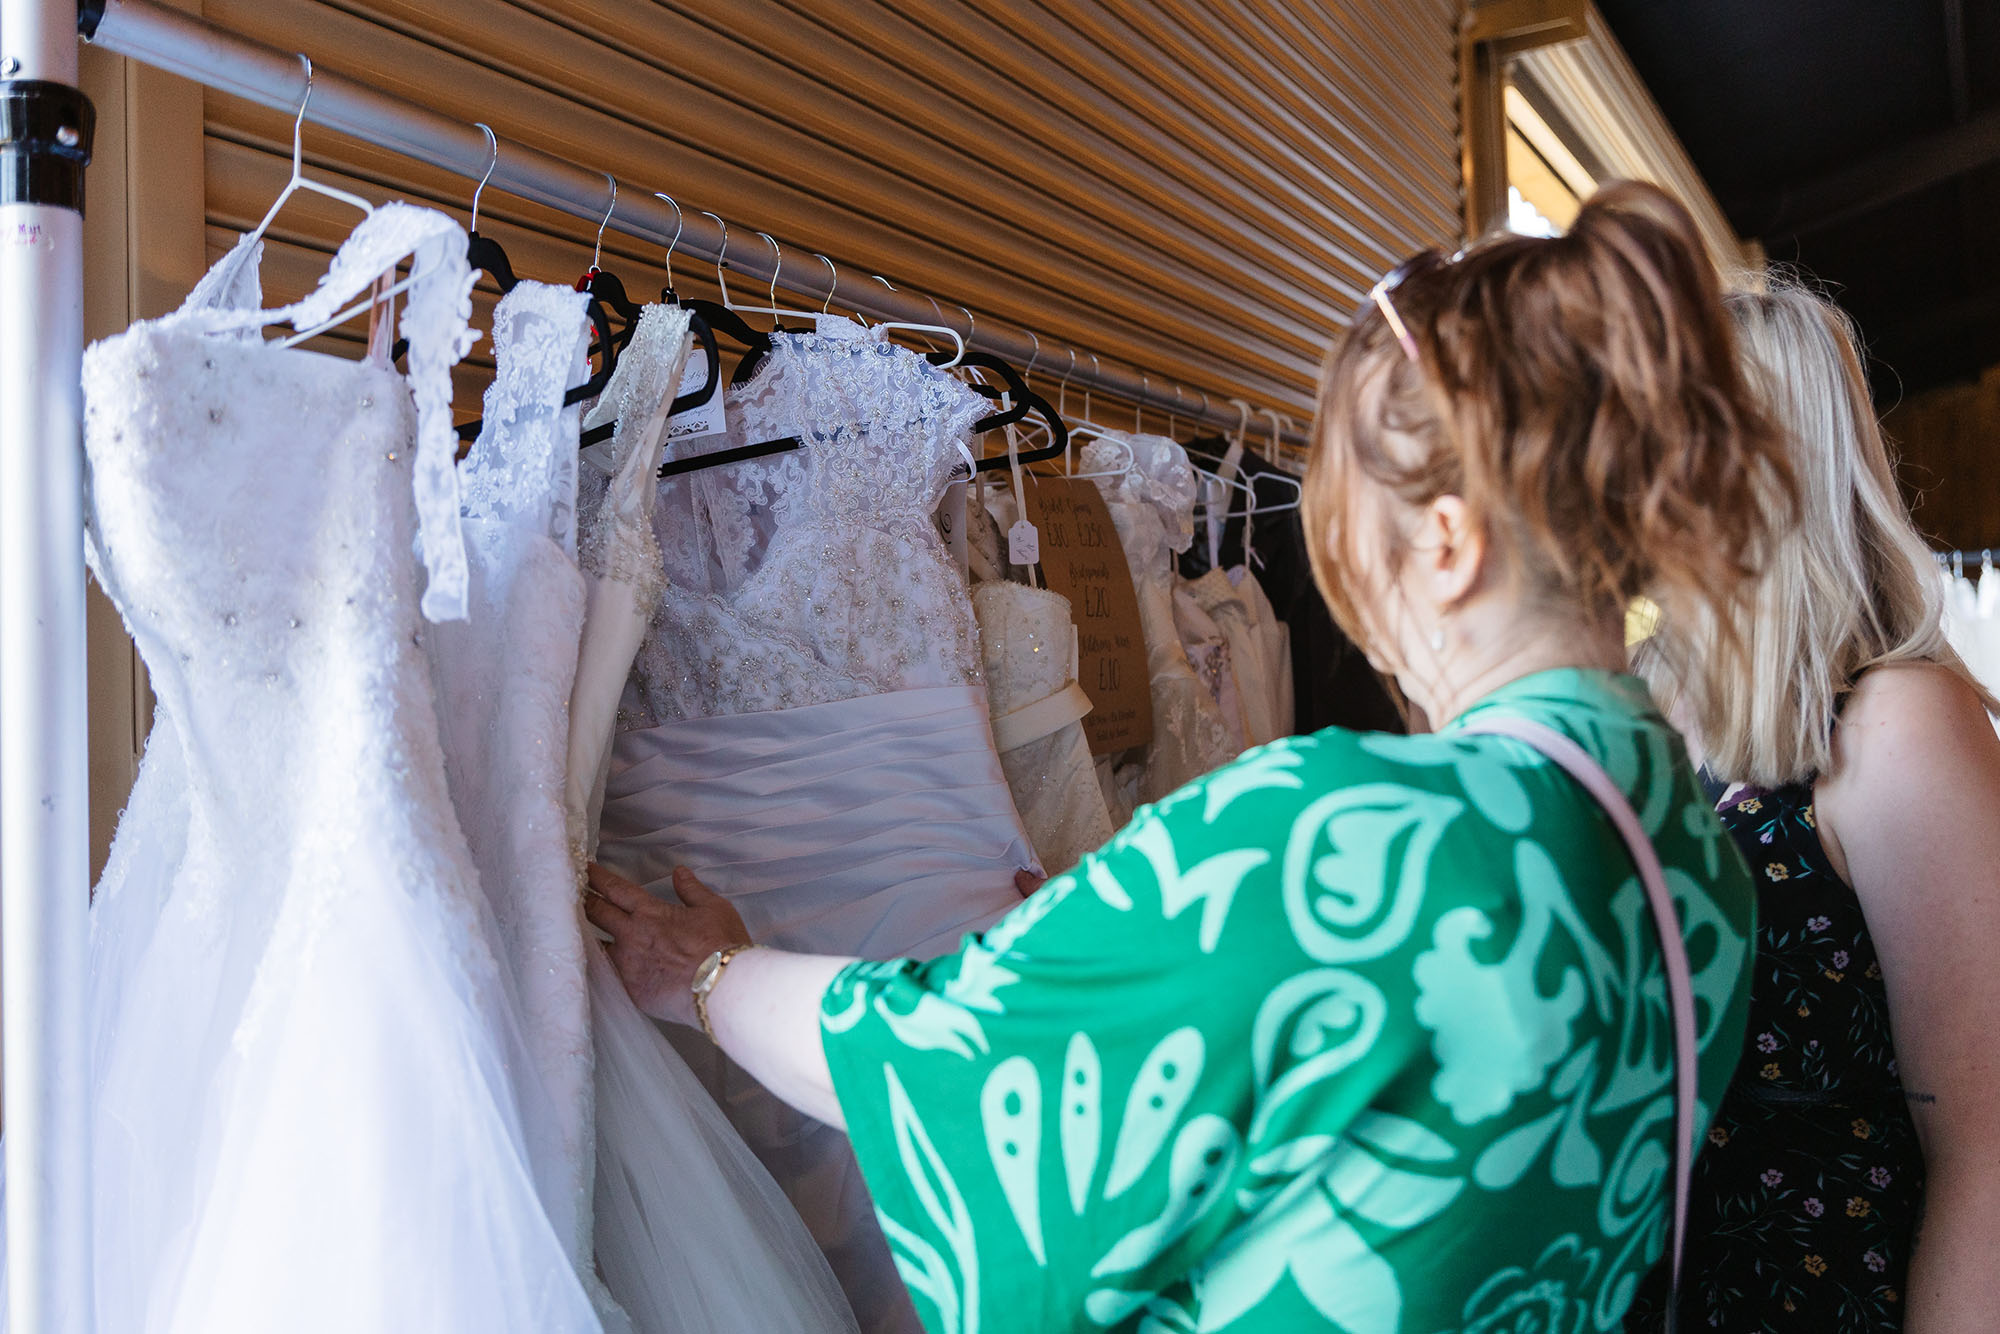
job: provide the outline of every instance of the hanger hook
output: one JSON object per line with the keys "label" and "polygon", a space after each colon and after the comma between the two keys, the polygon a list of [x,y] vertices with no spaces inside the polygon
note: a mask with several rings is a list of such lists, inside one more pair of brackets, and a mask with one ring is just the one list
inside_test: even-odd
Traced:
{"label": "hanger hook", "polygon": [[968,328],[965,338],[968,345],[972,342],[976,334],[976,322],[975,318],[968,308],[963,305],[957,305],[962,313],[966,314],[968,321]]}
{"label": "hanger hook", "polygon": [[1060,388],[1064,390],[1075,372],[1076,354],[1074,347],[1066,348],[1069,358],[1068,365],[1060,382]]}
{"label": "hanger hook", "polygon": [[654,192],[654,197],[665,201],[674,207],[676,214],[676,230],[667,247],[665,258],[666,287],[669,294],[674,291],[672,267],[673,258],[684,228],[684,216],[681,207],[673,197],[664,192]]}
{"label": "hanger hook", "polygon": [[1135,407],[1135,432],[1141,432],[1143,428],[1143,409],[1146,399],[1150,397],[1150,377],[1142,371],[1142,393]]}
{"label": "hanger hook", "polygon": [[716,257],[717,276],[723,305],[727,308],[731,306],[726,283],[726,257],[729,240],[729,230],[725,220],[715,213],[703,210],[702,214],[716,221],[721,230],[721,243]]}
{"label": "hanger hook", "polygon": [[1239,417],[1235,432],[1238,437],[1243,437],[1247,431],[1252,412],[1251,406],[1246,399],[1238,397],[1228,400],[1230,404],[1238,409]]}
{"label": "hanger hook", "polygon": [[483,191],[497,165],[498,145],[497,137],[490,125],[478,121],[477,126],[483,133],[489,145],[489,161],[475,189],[471,205],[471,217],[469,233],[478,234],[480,204]]}
{"label": "hanger hook", "polygon": [[1032,330],[1025,330],[1033,341],[1033,352],[1023,372],[1024,381],[1032,374],[1040,355],[1040,343],[1039,336]]}
{"label": "hanger hook", "polygon": [[828,291],[822,307],[822,315],[830,315],[830,304],[837,291],[839,279],[838,270],[834,263],[825,255],[816,253],[815,257],[819,259],[830,269],[830,282]]}
{"label": "hanger hook", "polygon": [[774,267],[768,291],[769,303],[774,309],[777,305],[776,288],[782,269],[782,249],[770,234],[759,231],[757,234],[768,242],[774,250]]}
{"label": "hanger hook", "polygon": [[608,184],[610,197],[605,214],[598,229],[591,267],[594,273],[600,266],[603,235],[615,210],[618,194],[618,183],[614,175],[608,172],[604,174]]}
{"label": "hanger hook", "polygon": [[295,178],[302,172],[302,128],[314,87],[315,73],[313,62],[305,52],[297,52],[297,57],[304,69],[304,88],[294,121],[292,167]]}

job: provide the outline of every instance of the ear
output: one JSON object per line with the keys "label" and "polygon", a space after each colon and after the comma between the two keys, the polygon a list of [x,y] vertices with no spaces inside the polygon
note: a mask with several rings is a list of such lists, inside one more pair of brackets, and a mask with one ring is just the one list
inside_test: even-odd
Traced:
{"label": "ear", "polygon": [[1454,607],[1470,596],[1480,586],[1487,556],[1486,534],[1462,496],[1447,494],[1434,499],[1426,509],[1415,546],[1423,562],[1422,574],[1429,586],[1430,593],[1439,607]]}

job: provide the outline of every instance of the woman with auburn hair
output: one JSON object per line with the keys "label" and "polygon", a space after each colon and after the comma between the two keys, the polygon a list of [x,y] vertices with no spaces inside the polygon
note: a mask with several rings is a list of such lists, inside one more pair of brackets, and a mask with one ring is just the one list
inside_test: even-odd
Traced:
{"label": "woman with auburn hair", "polygon": [[1677,1136],[1695,1138],[1735,1064],[1744,1029],[1754,892],[1671,728],[1624,666],[1623,609],[1639,594],[1725,618],[1762,562],[1789,486],[1780,444],[1743,377],[1713,275],[1687,213],[1649,186],[1600,193],[1564,238],[1496,238],[1455,259],[1422,255],[1381,282],[1326,360],[1306,509],[1317,578],[1346,629],[1441,730],[1409,737],[1328,731],[1271,743],[1141,811],[1109,844],[942,959],[868,962],[755,949],[729,903],[681,867],[670,903],[599,867],[589,908],[633,997],[653,1015],[703,1025],[729,1056],[809,1115],[848,1128],[900,1272],[931,1330],[1413,1331],[1612,1327],[1669,1233]]}
{"label": "woman with auburn hair", "polygon": [[[1784,429],[1802,508],[1730,621],[1667,618],[1638,663],[1693,735],[1711,773],[1733,784],[1719,812],[1754,870],[1760,915],[1748,1048],[1716,1117],[1698,1172],[1680,1326],[1841,1334],[1967,1334],[1994,1329],[2000,1305],[2000,973],[1991,960],[2000,931],[2000,742],[1986,716],[1996,706],[1946,644],[1939,574],[1900,497],[1847,317],[1813,293],[1779,280],[1768,291],[1727,298],[1749,371]],[[1632,1330],[1658,1328],[1660,1275],[1627,1321]],[[1718,630],[1747,648],[1747,672],[1707,653]]]}

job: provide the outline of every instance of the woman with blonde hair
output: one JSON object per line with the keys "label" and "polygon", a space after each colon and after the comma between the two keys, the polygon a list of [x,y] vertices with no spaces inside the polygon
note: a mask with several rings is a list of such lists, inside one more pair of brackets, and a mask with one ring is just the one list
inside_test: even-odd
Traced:
{"label": "woman with blonde hair", "polygon": [[[1732,784],[1719,813],[1754,870],[1760,913],[1749,1044],[1716,1118],[1697,1176],[1681,1328],[1754,1329],[1808,1334],[1968,1334],[1993,1330],[2000,1303],[2000,991],[2000,742],[1986,716],[1996,706],[1946,644],[1939,575],[1900,498],[1849,322],[1836,306],[1785,281],[1727,299],[1749,372],[1785,430],[1802,509],[1732,622],[1670,617],[1637,656],[1717,777]],[[1711,658],[1707,645],[1723,629],[1748,650],[1748,674]],[[1627,1329],[1657,1328],[1664,1276],[1656,1272]]]}
{"label": "woman with blonde hair", "polygon": [[1733,1070],[1743,1036],[1754,891],[1673,731],[1625,665],[1622,610],[1640,592],[1725,615],[1763,558],[1785,482],[1781,444],[1747,384],[1692,219],[1656,189],[1626,185],[1593,198],[1566,237],[1493,239],[1454,259],[1427,252],[1381,282],[1326,359],[1305,517],[1316,577],[1344,626],[1441,730],[1410,738],[1329,730],[1264,746],[1137,813],[1125,830],[959,949],[936,959],[868,962],[755,948],[729,901],[681,867],[661,897],[600,866],[589,910],[642,1009],[706,1029],[727,1055],[807,1114],[848,1130],[909,1294],[932,1331],[1401,1331],[1611,1328],[1664,1242],[1677,1191],[1672,1173]]}

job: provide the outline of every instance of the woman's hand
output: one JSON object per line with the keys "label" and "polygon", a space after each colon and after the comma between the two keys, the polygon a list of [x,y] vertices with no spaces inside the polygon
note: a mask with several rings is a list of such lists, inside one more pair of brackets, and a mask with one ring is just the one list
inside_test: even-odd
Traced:
{"label": "woman's hand", "polygon": [[698,965],[716,950],[752,943],[740,915],[730,902],[706,886],[686,867],[675,868],[672,881],[679,903],[656,897],[638,884],[594,862],[587,867],[591,892],[584,901],[588,919],[613,938],[607,949],[619,977],[640,1010],[654,1018],[696,1025],[691,987]]}

